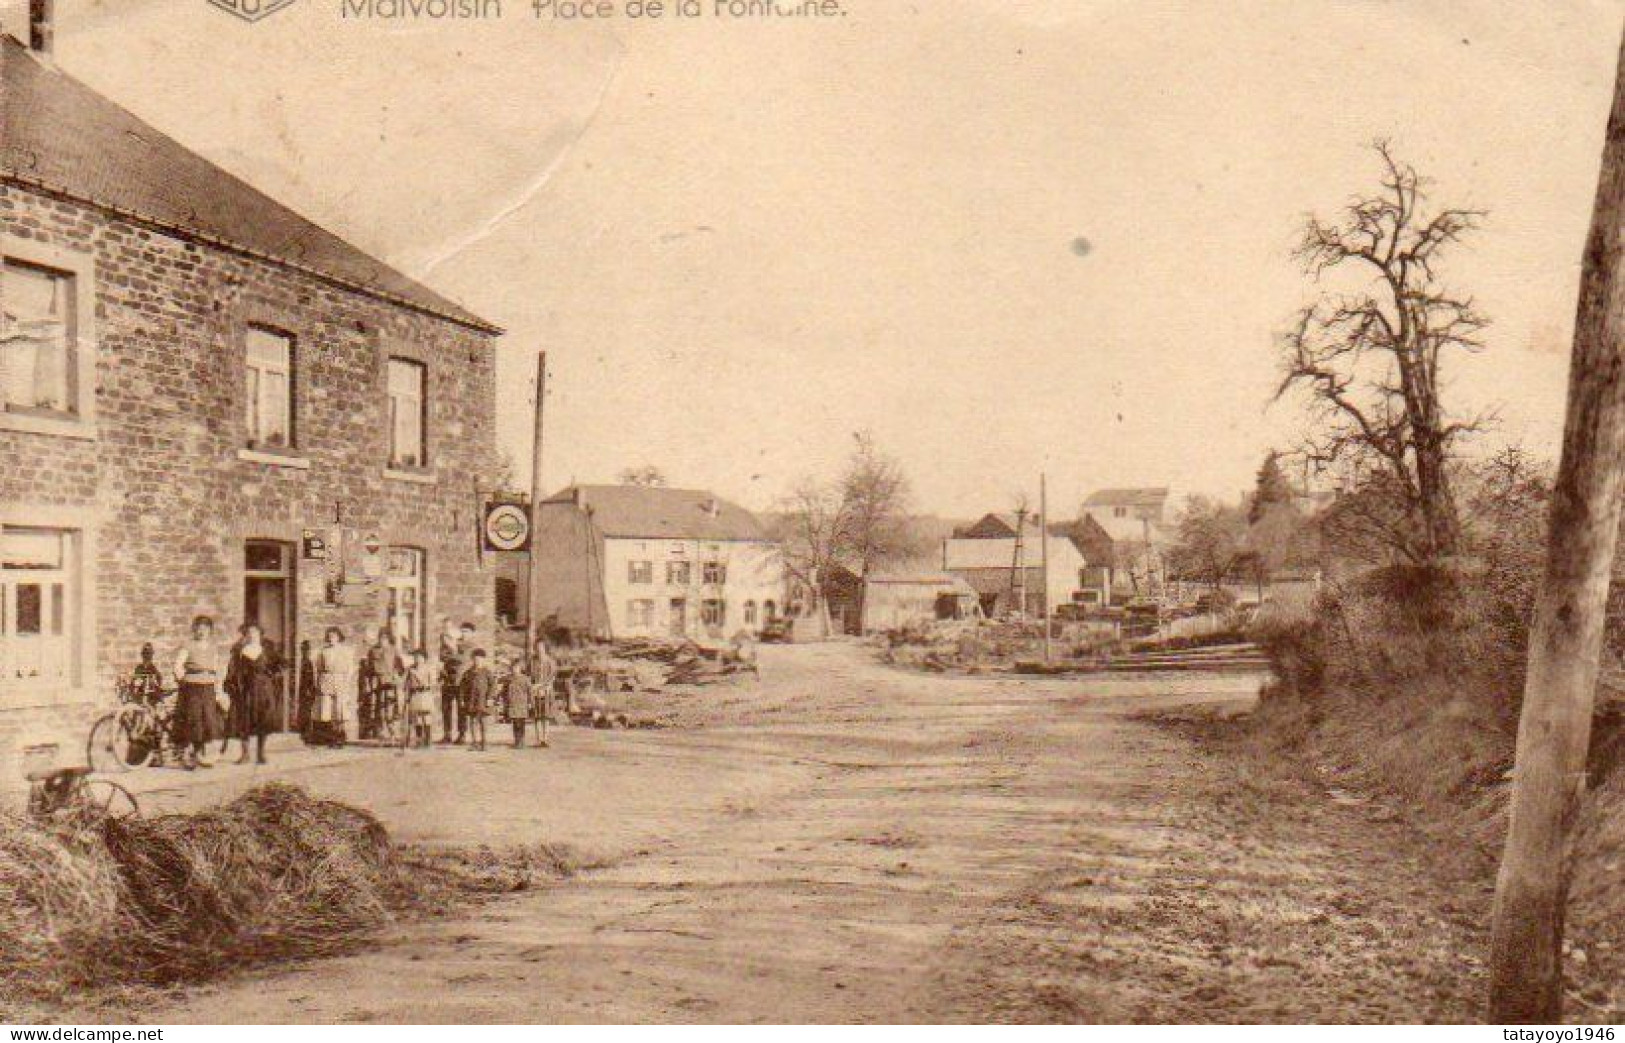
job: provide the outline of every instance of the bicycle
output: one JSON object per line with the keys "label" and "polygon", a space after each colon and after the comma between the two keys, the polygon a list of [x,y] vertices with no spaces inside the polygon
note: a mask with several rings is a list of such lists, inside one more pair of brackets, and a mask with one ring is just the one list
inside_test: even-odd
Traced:
{"label": "bicycle", "polygon": [[120,772],[148,765],[158,766],[181,759],[172,739],[175,708],[163,700],[161,692],[156,692],[133,677],[117,682],[118,708],[98,719],[92,727],[87,744],[87,761],[93,770],[101,772]]}
{"label": "bicycle", "polygon": [[47,820],[63,817],[79,817],[125,819],[139,815],[139,805],[135,796],[123,786],[108,779],[92,778],[93,770],[88,767],[78,766],[31,773],[26,776],[30,784],[27,811],[32,818]]}

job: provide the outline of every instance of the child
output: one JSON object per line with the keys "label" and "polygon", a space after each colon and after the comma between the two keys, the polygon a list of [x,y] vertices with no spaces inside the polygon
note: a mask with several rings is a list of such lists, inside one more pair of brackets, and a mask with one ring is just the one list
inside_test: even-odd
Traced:
{"label": "child", "polygon": [[164,680],[161,672],[155,662],[155,650],[153,645],[149,642],[143,644],[140,653],[140,662],[133,672],[131,691],[135,700],[149,706],[156,706],[165,696]]}
{"label": "child", "polygon": [[463,679],[463,717],[473,751],[482,751],[486,750],[486,719],[494,696],[495,679],[487,663],[487,654],[483,648],[474,648],[470,655],[470,664]]}
{"label": "child", "polygon": [[531,702],[532,718],[536,723],[536,737],[538,747],[548,747],[547,729],[552,710],[552,696],[557,674],[557,662],[552,656],[545,640],[537,640],[531,668],[532,688]]}
{"label": "child", "polygon": [[436,673],[425,648],[413,650],[410,665],[404,676],[405,704],[403,709],[402,748],[414,745],[427,748],[431,743],[431,723]]}
{"label": "child", "polygon": [[527,725],[532,714],[532,702],[531,683],[522,658],[517,656],[508,664],[503,691],[505,714],[511,725],[514,749],[523,747]]}

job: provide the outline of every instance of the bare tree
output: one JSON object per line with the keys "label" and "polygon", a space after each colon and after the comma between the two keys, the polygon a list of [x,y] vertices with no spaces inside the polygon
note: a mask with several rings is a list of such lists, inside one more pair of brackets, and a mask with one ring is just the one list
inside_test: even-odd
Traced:
{"label": "bare tree", "polygon": [[623,469],[618,476],[618,482],[623,485],[652,487],[665,487],[669,484],[666,476],[661,469],[653,465],[643,465]]}
{"label": "bare tree", "polygon": [[1373,145],[1383,167],[1380,191],[1351,201],[1336,224],[1310,217],[1294,255],[1317,281],[1335,268],[1348,277],[1349,292],[1329,293],[1303,310],[1283,340],[1284,374],[1275,398],[1296,390],[1306,394],[1313,430],[1302,449],[1316,464],[1351,464],[1362,471],[1378,470],[1386,477],[1380,486],[1399,500],[1387,538],[1395,550],[1414,563],[1433,564],[1457,551],[1460,528],[1447,468],[1453,442],[1488,419],[1450,419],[1441,401],[1441,361],[1449,349],[1478,350],[1478,335],[1487,323],[1470,298],[1453,295],[1442,286],[1438,267],[1445,251],[1479,226],[1483,211],[1453,208],[1428,211],[1424,180],[1413,167],[1396,160],[1386,141]]}
{"label": "bare tree", "polygon": [[855,446],[839,485],[843,512],[849,526],[847,551],[858,576],[867,578],[874,566],[904,555],[911,542],[907,513],[911,487],[897,459],[879,450],[868,431],[854,434]]}
{"label": "bare tree", "polygon": [[813,610],[827,623],[824,588],[837,564],[865,579],[876,565],[908,556],[919,544],[906,510],[910,487],[898,461],[878,449],[867,431],[854,434],[855,447],[840,478],[832,483],[807,477],[782,501],[779,537],[783,543],[786,568],[792,580],[811,597]]}
{"label": "bare tree", "polygon": [[795,587],[804,593],[815,616],[828,624],[824,590],[835,565],[840,564],[850,539],[850,521],[846,505],[836,485],[808,477],[801,481],[780,504],[776,534],[781,543],[786,572]]}

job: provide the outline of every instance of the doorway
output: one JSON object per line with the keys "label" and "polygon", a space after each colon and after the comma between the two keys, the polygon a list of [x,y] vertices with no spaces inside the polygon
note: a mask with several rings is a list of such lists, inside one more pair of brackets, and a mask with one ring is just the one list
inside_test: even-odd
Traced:
{"label": "doorway", "polygon": [[427,636],[424,606],[425,554],[421,549],[402,546],[391,546],[387,551],[385,616],[383,623],[394,635],[398,649],[417,649],[425,646]]}
{"label": "doorway", "polygon": [[279,730],[285,730],[289,727],[292,684],[298,673],[294,604],[294,558],[292,544],[269,540],[249,540],[245,542],[244,565],[244,595],[243,622],[257,624],[264,638],[275,642],[287,665],[283,678]]}

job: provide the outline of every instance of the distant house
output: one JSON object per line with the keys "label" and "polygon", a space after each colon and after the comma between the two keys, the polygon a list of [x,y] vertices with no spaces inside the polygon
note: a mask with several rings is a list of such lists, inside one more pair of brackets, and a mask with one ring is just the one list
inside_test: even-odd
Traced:
{"label": "distant house", "polygon": [[850,570],[838,565],[831,569],[823,585],[825,602],[835,631],[854,635],[891,630],[933,621],[972,618],[980,614],[978,594],[965,580],[923,562],[871,574],[866,580]]}
{"label": "distant house", "polygon": [[1173,520],[1169,512],[1170,490],[1166,487],[1103,488],[1089,495],[1081,508],[1080,518],[1094,522],[1109,535],[1114,545],[1113,591],[1119,597],[1156,595],[1165,582],[1164,548],[1172,541]]}
{"label": "distant house", "polygon": [[1096,522],[1115,542],[1137,541],[1155,546],[1160,544],[1171,521],[1167,514],[1170,491],[1167,487],[1146,487],[1142,488],[1114,488],[1098,490],[1086,497],[1080,515]]}
{"label": "distant house", "polygon": [[573,485],[540,504],[532,547],[537,573],[534,613],[538,624],[599,637],[669,637],[721,642],[741,630],[755,633],[784,607],[786,583],[781,548],[752,513],[707,491],[631,485]]}
{"label": "distant house", "polygon": [[1052,534],[1066,537],[1076,545],[1086,562],[1082,581],[1080,586],[1083,597],[1079,598],[1082,603],[1103,606],[1111,603],[1112,592],[1118,587],[1118,577],[1116,544],[1104,528],[1092,518],[1086,515],[1073,522],[1053,523],[1049,527]]}
{"label": "distant house", "polygon": [[989,617],[1014,613],[1039,616],[1047,605],[1050,610],[1079,601],[1089,582],[1086,560],[1077,543],[1067,535],[1057,533],[1054,526],[1046,537],[1041,538],[1036,517],[1021,520],[1019,542],[1016,516],[991,513],[943,541],[943,570],[964,581],[976,592],[982,614]]}

